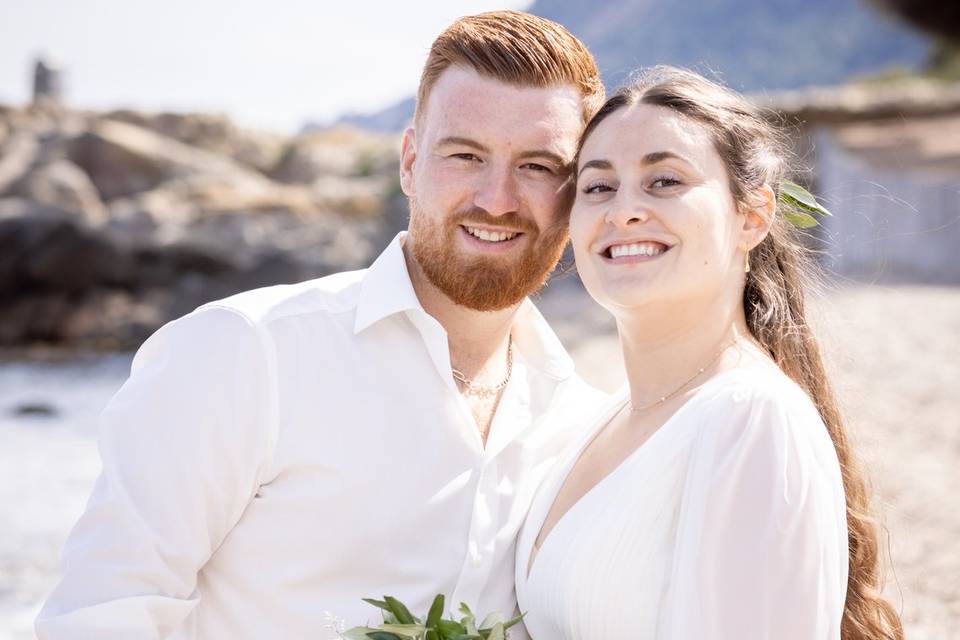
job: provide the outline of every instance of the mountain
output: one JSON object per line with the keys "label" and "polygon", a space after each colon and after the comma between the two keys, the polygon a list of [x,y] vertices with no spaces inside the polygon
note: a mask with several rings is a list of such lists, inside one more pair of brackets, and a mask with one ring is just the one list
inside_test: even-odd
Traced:
{"label": "mountain", "polygon": [[[571,0],[536,0],[528,11],[561,23],[587,44],[596,57],[609,90],[623,83],[632,71],[640,67],[661,64],[690,67],[721,80],[739,91],[752,92],[801,88],[814,85],[836,85],[892,67],[915,69],[927,59],[930,46],[924,37],[860,0],[696,0],[688,2],[670,2],[647,0],[596,0],[590,3]],[[411,97],[384,110],[364,116],[348,115],[342,120],[377,131],[398,131],[412,118],[415,100]]]}
{"label": "mountain", "polygon": [[413,96],[402,100],[386,108],[371,114],[350,113],[343,116],[339,119],[339,123],[351,125],[361,129],[382,132],[395,132],[404,130],[411,123],[417,100]]}
{"label": "mountain", "polygon": [[916,68],[925,60],[929,47],[925,38],[876,10],[863,0],[702,0],[691,2],[668,2],[645,0],[609,0],[591,5],[563,0],[537,0],[529,11],[561,23],[587,44],[596,57],[608,88],[621,84],[638,67],[663,64],[691,67],[705,74],[715,73],[732,88],[747,92],[799,88],[812,85],[835,85],[894,66]]}

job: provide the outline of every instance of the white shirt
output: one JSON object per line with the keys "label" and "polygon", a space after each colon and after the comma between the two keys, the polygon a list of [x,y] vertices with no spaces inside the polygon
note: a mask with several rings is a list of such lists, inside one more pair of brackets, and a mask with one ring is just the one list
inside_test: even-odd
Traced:
{"label": "white shirt", "polygon": [[828,431],[811,399],[776,366],[758,365],[723,372],[709,381],[645,442],[565,512],[546,535],[530,566],[533,545],[562,485],[583,449],[629,400],[627,388],[596,416],[594,426],[547,477],[536,497],[518,543],[517,590],[527,629],[534,640],[839,640],[847,586],[848,550],[845,501],[840,465]]}
{"label": "white shirt", "polygon": [[103,411],[100,438],[103,470],[84,513],[69,537],[63,556],[63,579],[45,605],[35,627],[40,638],[196,638],[213,639],[272,638],[315,640],[332,637],[329,614],[351,626],[380,620],[378,612],[360,598],[394,595],[424,615],[435,593],[446,593],[450,612],[463,600],[480,613],[515,611],[514,573],[515,539],[539,482],[599,394],[576,378],[570,358],[533,304],[525,300],[513,324],[514,366],[484,447],[476,424],[453,379],[445,330],[419,305],[403,260],[401,233],[368,270],[338,274],[305,283],[254,290],[210,304],[161,328],[136,353],[130,378]]}

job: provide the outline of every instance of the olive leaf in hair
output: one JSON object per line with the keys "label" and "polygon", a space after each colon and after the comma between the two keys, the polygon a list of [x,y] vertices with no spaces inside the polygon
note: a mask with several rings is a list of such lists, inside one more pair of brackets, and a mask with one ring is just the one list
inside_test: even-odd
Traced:
{"label": "olive leaf in hair", "polygon": [[813,216],[833,216],[809,191],[799,185],[785,179],[780,184],[779,201],[782,206],[782,214],[791,224],[800,229],[805,229],[817,226],[821,223]]}

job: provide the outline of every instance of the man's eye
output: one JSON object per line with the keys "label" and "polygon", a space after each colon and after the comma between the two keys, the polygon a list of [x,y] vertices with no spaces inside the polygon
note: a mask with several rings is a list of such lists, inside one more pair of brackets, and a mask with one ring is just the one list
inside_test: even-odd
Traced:
{"label": "man's eye", "polygon": [[535,163],[526,163],[520,168],[530,169],[534,171],[539,172],[553,173],[553,170],[551,168],[541,164]]}
{"label": "man's eye", "polygon": [[479,159],[475,154],[469,153],[454,153],[451,157],[467,161],[478,161]]}

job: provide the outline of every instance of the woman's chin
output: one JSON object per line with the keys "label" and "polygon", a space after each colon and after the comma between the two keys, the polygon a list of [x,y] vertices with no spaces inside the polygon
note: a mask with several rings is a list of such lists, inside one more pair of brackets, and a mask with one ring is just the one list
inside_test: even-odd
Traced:
{"label": "woman's chin", "polygon": [[660,300],[665,300],[666,296],[649,283],[614,281],[590,285],[585,282],[585,288],[592,298],[600,305],[615,315],[618,315],[618,311],[640,309],[654,305]]}

